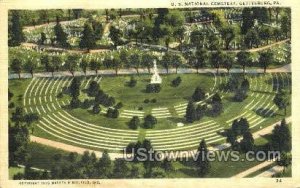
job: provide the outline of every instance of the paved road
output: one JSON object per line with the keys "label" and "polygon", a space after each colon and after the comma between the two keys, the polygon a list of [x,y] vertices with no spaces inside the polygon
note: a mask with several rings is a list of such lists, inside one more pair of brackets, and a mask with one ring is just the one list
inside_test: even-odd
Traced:
{"label": "paved road", "polygon": [[[291,64],[289,64],[282,67],[273,69],[267,69],[266,73],[267,72],[271,73],[272,72],[291,72]],[[119,75],[124,75],[137,74],[136,70],[134,69],[120,69],[118,72]],[[196,69],[188,68],[179,68],[177,72],[178,74],[191,73],[197,73]],[[60,71],[58,72],[54,72],[54,77],[71,76],[73,75],[70,72],[66,71]],[[99,70],[98,73],[100,75],[115,75],[115,71],[111,69],[107,69],[105,70]],[[34,77],[52,77],[52,73],[50,72],[42,72],[38,73],[34,73]],[[257,73],[263,73],[264,71],[263,69],[259,68],[255,69],[250,69],[246,70],[246,73],[254,74]],[[204,69],[199,69],[198,72],[201,73],[216,73],[216,69],[208,68]],[[241,69],[236,68],[230,70],[230,73],[241,73],[244,71]],[[31,78],[31,74],[29,73],[21,73],[21,78]],[[18,78],[18,74],[12,73],[8,76],[9,79],[13,79]],[[139,73],[142,74],[149,74],[147,69],[139,69]],[[84,76],[84,73],[80,71],[77,71],[73,74],[76,76]],[[96,75],[95,71],[87,71],[86,75],[90,76],[91,75]],[[158,69],[159,74],[166,74],[166,70],[164,69]],[[219,73],[227,73],[227,69],[219,69]],[[171,68],[170,70],[169,68],[169,73],[176,73],[175,69]]]}

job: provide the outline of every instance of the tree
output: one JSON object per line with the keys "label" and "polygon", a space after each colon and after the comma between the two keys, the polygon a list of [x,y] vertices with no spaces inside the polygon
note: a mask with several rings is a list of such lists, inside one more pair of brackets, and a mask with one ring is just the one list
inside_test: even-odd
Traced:
{"label": "tree", "polygon": [[79,45],[80,48],[85,48],[89,51],[96,46],[96,40],[94,34],[93,28],[92,28],[91,24],[87,23],[85,23],[84,28],[83,32],[82,30],[82,35]]}
{"label": "tree", "polygon": [[230,43],[235,37],[236,35],[236,33],[234,29],[233,26],[227,25],[226,26],[221,28],[220,32],[223,39],[225,43],[225,47],[228,51]]}
{"label": "tree", "polygon": [[190,39],[191,43],[194,47],[201,48],[205,47],[204,46],[205,35],[204,32],[197,30],[196,31],[192,31],[190,35]]}
{"label": "tree", "polygon": [[196,88],[192,96],[193,101],[197,102],[203,100],[205,97],[205,93],[200,87],[196,87]]}
{"label": "tree", "polygon": [[212,50],[219,50],[220,48],[220,42],[219,37],[212,32],[213,33],[209,33],[208,35],[208,39],[209,49]]}
{"label": "tree", "polygon": [[199,120],[204,117],[204,116],[206,112],[207,106],[205,105],[198,105],[195,110],[196,111],[196,115],[195,119],[198,120]]}
{"label": "tree", "polygon": [[250,29],[246,34],[244,38],[244,43],[247,48],[252,48],[254,46],[258,47],[258,46],[260,43],[260,39],[258,34],[256,30],[254,29]]}
{"label": "tree", "polygon": [[218,93],[217,93],[213,95],[211,103],[211,115],[214,116],[220,115],[223,111],[223,106],[221,98]]}
{"label": "tree", "polygon": [[82,70],[86,76],[87,68],[89,64],[87,60],[83,58],[80,63],[79,65]]}
{"label": "tree", "polygon": [[254,26],[254,21],[253,17],[252,10],[251,8],[244,8],[242,12],[242,21],[241,32],[242,34],[246,34],[248,31],[249,30]]}
{"label": "tree", "polygon": [[30,114],[25,114],[23,118],[23,120],[27,125],[30,129],[31,128],[31,129],[33,135],[33,129],[34,131],[33,127],[31,127],[31,126],[33,122],[37,122],[39,119],[39,115],[35,113],[28,113]]}
{"label": "tree", "polygon": [[226,140],[226,141],[231,144],[231,147],[234,147],[237,143],[237,136],[233,130],[231,129],[229,129],[226,133],[226,137],[227,135]]}
{"label": "tree", "polygon": [[66,63],[65,61],[65,66],[66,68],[72,75],[74,78],[74,72],[77,70],[78,64],[77,65],[78,56],[74,55],[69,55],[67,58]]}
{"label": "tree", "polygon": [[202,48],[197,48],[195,54],[196,61],[193,61],[193,67],[195,67],[197,71],[198,74],[198,69],[201,68],[205,67],[205,65],[206,65],[209,58],[208,53],[208,51],[204,48],[200,47]]}
{"label": "tree", "polygon": [[290,37],[291,29],[291,19],[290,12],[287,13],[281,17],[280,24],[281,24],[280,26],[282,31],[285,35],[285,37]]}
{"label": "tree", "polygon": [[254,140],[251,132],[249,131],[248,131],[243,134],[243,138],[240,143],[242,151],[246,152],[251,151],[253,151],[254,147]]}
{"label": "tree", "polygon": [[192,101],[190,101],[187,106],[186,111],[186,113],[185,117],[187,122],[192,123],[194,122],[196,117],[196,113],[194,105]]}
{"label": "tree", "polygon": [[41,32],[40,44],[43,45],[44,45],[46,40],[47,40],[46,34],[43,32]]}
{"label": "tree", "polygon": [[24,111],[22,107],[16,107],[15,112],[12,113],[11,117],[11,121],[15,122],[17,126],[18,125],[22,122],[23,122],[24,118]]}
{"label": "tree", "polygon": [[266,26],[262,26],[259,30],[259,35],[260,39],[264,40],[268,43],[266,44],[269,44],[269,40],[271,37],[273,33],[272,31],[273,31],[270,27]]}
{"label": "tree", "polygon": [[99,84],[95,81],[91,81],[87,90],[88,96],[96,96],[98,93],[100,89],[100,88]]}
{"label": "tree", "polygon": [[98,70],[99,70],[101,66],[101,62],[97,59],[94,59],[90,61],[90,69],[95,71],[96,75],[98,75]]}
{"label": "tree", "polygon": [[283,90],[280,90],[275,96],[273,100],[273,101],[277,107],[281,110],[284,109],[284,115],[286,115],[286,109],[289,104],[289,99],[287,91]]}
{"label": "tree", "polygon": [[281,158],[277,160],[277,164],[280,166],[283,166],[284,168],[284,172],[288,166],[292,164],[292,154],[289,152],[281,152],[280,157]]}
{"label": "tree", "polygon": [[203,140],[202,139],[198,148],[197,153],[198,156],[196,162],[197,168],[197,172],[200,177],[204,177],[208,173],[210,169],[210,165],[207,156],[209,151],[208,151],[206,143],[204,139]]}
{"label": "tree", "polygon": [[136,130],[140,125],[140,120],[138,116],[133,116],[128,125],[130,129],[132,129]]}
{"label": "tree", "polygon": [[131,167],[130,176],[130,178],[143,178],[145,173],[145,170],[143,166],[138,164],[133,163]]}
{"label": "tree", "polygon": [[253,7],[252,9],[253,13],[253,17],[257,19],[259,23],[262,23],[260,24],[264,23],[269,22],[270,19],[267,8],[263,7]]}
{"label": "tree", "polygon": [[227,69],[229,75],[230,70],[232,67],[234,63],[234,58],[231,54],[225,53],[227,54],[224,54],[223,66]]}
{"label": "tree", "polygon": [[74,77],[69,87],[69,91],[72,98],[78,98],[80,94],[80,84],[81,86],[80,79],[78,77]]}
{"label": "tree", "polygon": [[168,173],[174,170],[174,167],[172,161],[166,157],[163,161],[162,166],[166,173],[167,172]]}
{"label": "tree", "polygon": [[72,9],[75,19],[78,19],[83,11],[82,9]]}
{"label": "tree", "polygon": [[169,67],[171,63],[172,57],[170,53],[166,53],[162,58],[161,62],[162,66],[166,69],[167,75],[169,72]]}
{"label": "tree", "polygon": [[154,167],[156,168],[151,169],[151,172],[150,177],[153,178],[162,178],[166,177],[166,174],[164,170],[158,167]]}
{"label": "tree", "polygon": [[21,163],[25,164],[29,156],[28,150],[27,149],[29,141],[29,132],[27,127],[25,126],[20,126],[16,123],[15,125],[11,125],[9,122],[9,133],[8,131],[9,137],[9,166],[14,166]]}
{"label": "tree", "polygon": [[9,35],[8,42],[9,46],[18,46],[24,41],[24,37],[23,30],[21,22],[21,17],[19,11],[15,10],[16,11],[12,11],[11,25],[10,23],[9,28]]}
{"label": "tree", "polygon": [[169,47],[169,43],[171,42],[171,38],[173,30],[171,26],[165,24],[161,24],[163,25],[160,25],[160,29],[164,39],[167,51],[168,51]]}
{"label": "tree", "polygon": [[119,29],[114,26],[113,25],[110,29],[109,36],[113,42],[113,43],[115,47],[115,48],[120,45],[122,44],[122,39],[121,41],[122,35],[122,33],[120,29]]}
{"label": "tree", "polygon": [[33,79],[33,74],[36,68],[37,68],[37,64],[36,59],[30,59],[32,60],[27,60],[24,65],[24,69],[29,72],[30,72],[30,73]]}
{"label": "tree", "polygon": [[179,48],[181,52],[182,50],[182,45],[184,40],[185,32],[185,28],[183,27],[179,27],[181,28],[176,29],[173,34],[174,34],[174,36],[178,41],[180,44]]}
{"label": "tree", "polygon": [[276,151],[280,151],[289,152],[291,149],[292,145],[291,138],[291,134],[290,130],[287,125],[285,119],[283,119],[280,124],[275,126],[272,132],[271,137],[271,148]]}
{"label": "tree", "polygon": [[114,166],[113,173],[112,173],[114,178],[127,178],[129,176],[130,172],[130,167],[128,163],[128,162],[125,161],[125,159],[117,158],[114,162]]}
{"label": "tree", "polygon": [[266,70],[269,64],[272,64],[274,61],[274,56],[272,52],[271,51],[267,51],[265,52],[261,52],[259,58],[259,62],[262,68],[263,66],[264,70],[264,73],[266,73]]}
{"label": "tree", "polygon": [[274,37],[276,42],[281,38],[281,34],[282,34],[280,29],[278,28],[274,28],[273,33],[273,37]]}
{"label": "tree", "polygon": [[143,53],[142,55],[141,62],[142,66],[147,68],[149,74],[150,74],[150,70],[153,65],[153,62],[155,58],[153,55],[147,53]]}
{"label": "tree", "polygon": [[223,64],[224,58],[224,53],[220,50],[215,51],[217,52],[212,52],[211,55],[211,61],[212,67],[216,68],[217,70],[217,74],[219,73],[219,69],[222,64]]}
{"label": "tree", "polygon": [[102,154],[102,157],[101,157],[96,165],[98,171],[98,175],[99,174],[101,178],[109,178],[111,177],[112,169],[112,162],[106,149]]}
{"label": "tree", "polygon": [[129,57],[129,61],[132,67],[134,67],[134,70],[135,68],[138,75],[139,73],[139,69],[141,65],[141,60],[140,55],[136,52],[132,53]]}
{"label": "tree", "polygon": [[252,62],[251,57],[251,56],[250,52],[246,51],[241,51],[239,52],[238,52],[237,56],[237,60],[240,65],[241,65],[243,69],[243,73],[245,74],[245,70],[246,66],[250,66]]}
{"label": "tree", "polygon": [[115,70],[115,74],[118,75],[118,72],[122,65],[122,63],[119,56],[117,54],[111,61],[112,64],[111,65]]}
{"label": "tree", "polygon": [[59,55],[54,55],[56,56],[52,56],[52,60],[51,63],[52,61],[53,70],[55,71],[59,71],[59,70],[63,63],[62,57]]}
{"label": "tree", "polygon": [[69,45],[67,41],[68,40],[68,36],[67,35],[64,31],[60,23],[59,22],[55,25],[54,30],[54,31],[56,38],[57,39],[55,39],[57,43],[63,47],[69,47]]}
{"label": "tree", "polygon": [[10,68],[11,66],[11,68],[14,72],[18,74],[19,80],[21,77],[22,65],[22,61],[18,59],[13,59]]}
{"label": "tree", "polygon": [[157,120],[154,116],[150,115],[147,115],[144,119],[144,128],[148,129],[153,128],[154,128],[154,125],[157,124]]}
{"label": "tree", "polygon": [[172,65],[175,69],[176,75],[177,73],[178,68],[182,65],[183,60],[181,56],[176,54],[175,53],[172,57]]}
{"label": "tree", "polygon": [[49,64],[50,60],[49,55],[43,54],[41,57],[40,62],[41,60],[41,63],[44,67],[47,72],[49,71]]}

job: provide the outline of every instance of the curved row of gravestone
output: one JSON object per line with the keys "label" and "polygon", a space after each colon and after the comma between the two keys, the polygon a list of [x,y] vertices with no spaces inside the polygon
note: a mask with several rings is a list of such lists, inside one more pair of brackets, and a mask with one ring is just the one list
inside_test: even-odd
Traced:
{"label": "curved row of gravestone", "polygon": [[[155,149],[160,150],[182,150],[193,147],[197,147],[199,143],[199,140],[204,139],[206,140],[208,144],[216,143],[226,139],[217,133],[223,129],[223,127],[218,126],[215,122],[207,121],[208,122],[199,123],[192,125],[173,129],[165,130],[154,130],[146,132],[146,138],[151,140]],[[272,100],[275,95],[273,89],[274,84],[277,92],[280,84],[287,85],[289,84],[284,82],[283,74],[281,79],[277,78],[280,74],[275,73],[262,76],[255,76],[251,81],[257,83],[250,89],[258,92],[252,95],[252,99],[257,99],[258,101],[256,104],[248,105],[249,108],[253,109],[259,108],[259,106],[265,105],[266,102],[272,103]],[[250,128],[252,128],[262,123],[267,118],[263,118],[252,112],[252,110],[245,109],[241,114],[230,119],[226,123],[231,124],[233,120],[238,118],[245,117],[249,120]],[[269,78],[273,81],[271,86],[264,84]],[[269,95],[260,91],[274,93],[271,95]],[[288,73],[284,75],[288,78]],[[272,110],[276,106],[272,106]],[[274,109],[275,112],[278,109]]]}
{"label": "curved row of gravestone", "polygon": [[[138,133],[137,131],[114,129],[94,125],[83,121],[71,115],[62,109],[62,101],[57,100],[56,95],[60,92],[62,88],[66,86],[70,83],[71,79],[63,78],[50,78],[48,80],[42,79],[33,79],[27,90],[29,94],[26,93],[24,98],[25,108],[33,112],[43,111],[44,106],[46,113],[39,113],[42,119],[38,122],[37,126],[45,132],[58,139],[70,143],[86,147],[86,146],[99,149],[117,150],[121,150],[128,145],[128,143],[137,141]],[[47,87],[42,86],[48,84],[49,88],[47,91]],[[34,99],[36,98],[41,99],[41,101]],[[46,106],[48,105],[50,109]]]}

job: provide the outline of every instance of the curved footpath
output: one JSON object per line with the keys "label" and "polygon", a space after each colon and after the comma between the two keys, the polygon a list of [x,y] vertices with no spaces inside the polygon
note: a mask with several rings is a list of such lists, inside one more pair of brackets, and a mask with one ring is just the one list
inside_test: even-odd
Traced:
{"label": "curved footpath", "polygon": [[[270,68],[265,71],[268,73],[276,73],[274,72],[280,73],[287,72],[287,73],[291,72],[291,64],[290,64],[277,68],[270,69],[272,68]],[[128,75],[137,74],[136,69],[130,68],[132,69],[121,69],[118,71],[118,75]],[[196,69],[190,68],[179,68],[177,71],[178,74],[193,73],[197,73]],[[103,70],[98,70],[98,75],[115,75],[115,70],[110,69],[107,69]],[[71,76],[73,75],[68,71],[58,71],[60,72],[55,72],[53,73],[53,77]],[[89,76],[96,75],[95,71],[88,71],[87,70],[86,75],[81,71],[75,71],[74,74],[76,76]],[[34,73],[34,77],[52,77],[52,73],[50,72],[42,72],[38,73]],[[247,73],[254,74],[259,73],[264,73],[264,69],[260,68],[256,68],[258,69],[249,69],[244,72]],[[216,69],[212,68],[203,68],[205,69],[200,69],[199,68],[198,73],[216,73]],[[230,73],[243,73],[243,69],[239,68],[235,68],[230,70]],[[9,73],[8,79],[14,79],[19,77],[19,75],[14,73]],[[21,78],[30,78],[33,76],[29,73],[21,73]],[[139,69],[139,73],[142,74],[149,74],[147,69]],[[167,74],[166,70],[164,69],[158,69],[159,74]],[[220,70],[219,68],[219,73],[227,73],[227,69],[222,68]],[[169,74],[174,73],[176,73],[176,69],[172,68],[170,69],[169,70]]]}
{"label": "curved footpath", "polygon": [[[64,150],[70,152],[76,152],[83,155],[84,151],[94,152],[98,158],[102,156],[102,152],[100,151],[96,151],[88,149],[70,145],[46,139],[30,135],[30,141],[38,143],[52,147]],[[282,121],[279,121],[269,126],[254,133],[253,134],[253,138],[256,139],[267,134],[270,134],[275,126],[281,122]],[[208,149],[212,151],[216,151],[225,149],[231,146],[230,145],[229,143],[225,143],[214,147],[209,147]],[[196,150],[191,150],[189,151],[183,151],[178,153],[177,157],[183,156],[187,156],[187,155],[191,157],[191,154],[196,153]],[[117,158],[124,158],[124,155],[121,153],[109,153],[110,156],[113,160]],[[250,171],[249,174],[260,169],[264,167],[263,165],[262,167],[258,165],[255,168]],[[289,123],[292,121],[291,115],[290,117],[286,118],[286,122]],[[245,173],[236,177],[243,177],[247,175],[248,173],[244,172]],[[269,163],[265,165],[266,167]]]}

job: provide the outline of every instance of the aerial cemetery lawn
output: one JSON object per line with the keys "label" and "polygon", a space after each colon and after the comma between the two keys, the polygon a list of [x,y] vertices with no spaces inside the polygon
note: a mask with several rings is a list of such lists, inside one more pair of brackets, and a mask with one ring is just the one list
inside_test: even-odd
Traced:
{"label": "aerial cemetery lawn", "polygon": [[[30,138],[40,138],[103,153],[105,161],[106,152],[119,156],[126,150],[143,147],[157,151],[192,151],[201,148],[217,151],[224,149],[230,151],[242,151],[241,158],[245,158],[245,152],[260,149],[267,150],[278,147],[280,130],[267,134],[276,138],[253,138],[253,134],[291,116],[292,75],[291,71],[290,10],[283,8],[276,9],[256,8],[230,9],[173,10],[163,9],[90,10],[14,11],[9,12],[10,31],[9,42],[9,124],[11,149],[9,165],[15,168],[18,163],[49,170],[57,163],[60,169],[64,159],[75,162],[80,158],[95,158],[95,154],[80,153],[76,159],[61,148],[43,147],[42,143],[29,142]],[[162,165],[168,175],[162,175],[161,167],[155,167],[156,174],[147,168],[145,174],[134,177],[228,177],[259,164],[258,160],[251,162],[213,162],[210,171],[202,172],[198,165],[208,165],[201,163],[176,161]],[[284,132],[289,122],[281,121],[281,128],[286,137],[282,151],[289,154],[290,131]],[[104,175],[100,178],[123,178],[128,176]],[[22,170],[14,168],[15,173],[20,172],[15,179],[21,179]],[[133,169],[143,169],[142,163],[138,163]],[[48,155],[51,164],[43,164]],[[55,177],[52,173],[52,178],[66,178],[62,174]],[[173,172],[169,172],[169,165],[173,165]],[[55,155],[49,157],[51,153],[58,153],[59,157]],[[116,167],[120,161],[114,158]],[[43,178],[49,175],[45,170]],[[97,178],[101,175],[88,177]],[[75,177],[87,178],[79,175]]]}

